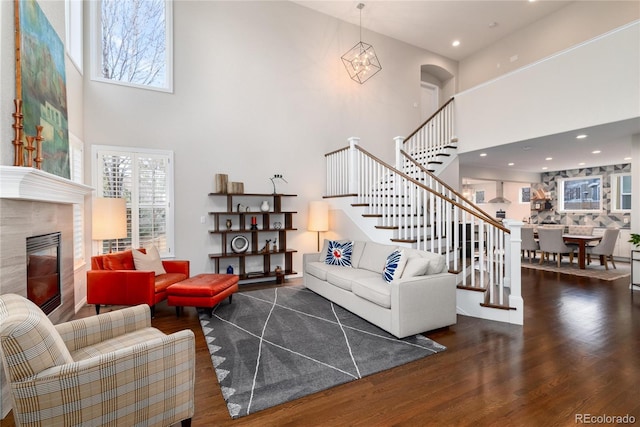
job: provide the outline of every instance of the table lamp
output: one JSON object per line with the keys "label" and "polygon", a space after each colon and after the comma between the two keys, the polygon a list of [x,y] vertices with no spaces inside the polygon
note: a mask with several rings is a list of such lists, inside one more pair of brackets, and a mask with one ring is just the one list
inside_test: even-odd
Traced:
{"label": "table lamp", "polygon": [[113,252],[113,240],[127,237],[127,227],[126,204],[125,199],[119,198],[97,198],[93,200],[92,215],[92,236],[93,240],[110,240],[109,247],[109,253]]}

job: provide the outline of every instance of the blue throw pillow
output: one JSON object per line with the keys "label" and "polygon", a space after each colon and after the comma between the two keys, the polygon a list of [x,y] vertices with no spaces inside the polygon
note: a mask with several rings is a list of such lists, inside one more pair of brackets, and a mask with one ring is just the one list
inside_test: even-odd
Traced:
{"label": "blue throw pillow", "polygon": [[400,278],[402,274],[404,267],[406,263],[406,259],[402,250],[397,249],[392,252],[387,258],[384,269],[382,275],[383,279],[388,283],[390,283],[396,278]]}
{"label": "blue throw pillow", "polygon": [[328,246],[327,255],[326,253],[325,263],[331,265],[345,266],[349,267],[352,266],[351,259],[353,247],[353,242],[349,242],[341,243],[337,241],[329,241]]}

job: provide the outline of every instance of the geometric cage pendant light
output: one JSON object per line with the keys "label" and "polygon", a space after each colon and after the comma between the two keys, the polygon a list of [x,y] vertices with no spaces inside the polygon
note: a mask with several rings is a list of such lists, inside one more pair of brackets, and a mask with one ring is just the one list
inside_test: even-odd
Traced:
{"label": "geometric cage pendant light", "polygon": [[362,9],[366,6],[362,3],[358,3],[357,7],[360,11],[360,41],[351,49],[341,57],[350,78],[359,83],[362,84],[382,69],[381,65],[372,45],[362,42]]}

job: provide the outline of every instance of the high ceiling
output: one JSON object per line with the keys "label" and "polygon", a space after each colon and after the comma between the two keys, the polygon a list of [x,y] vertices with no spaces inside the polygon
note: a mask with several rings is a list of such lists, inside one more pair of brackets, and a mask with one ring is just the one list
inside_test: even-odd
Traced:
{"label": "high ceiling", "polygon": [[[430,51],[455,60],[461,60],[509,35],[566,6],[573,2],[549,0],[532,2],[524,0],[502,1],[471,0],[467,1],[394,0],[390,1],[362,1],[366,5],[362,10],[363,41],[366,41],[367,31],[373,31]],[[471,165],[497,169],[515,168],[520,171],[535,172],[554,171],[624,163],[631,150],[629,135],[640,132],[640,118],[628,121],[559,134],[484,150],[486,157],[480,157],[480,152],[462,154],[459,159],[461,166]],[[357,6],[360,1],[343,0],[331,1],[317,1],[293,0],[296,3],[359,26],[360,12]],[[587,134],[587,138],[576,141],[575,136],[580,133]],[[454,40],[461,41],[458,47],[451,46]],[[535,145],[536,149],[532,152],[527,148]],[[598,149],[600,154],[590,154]]]}

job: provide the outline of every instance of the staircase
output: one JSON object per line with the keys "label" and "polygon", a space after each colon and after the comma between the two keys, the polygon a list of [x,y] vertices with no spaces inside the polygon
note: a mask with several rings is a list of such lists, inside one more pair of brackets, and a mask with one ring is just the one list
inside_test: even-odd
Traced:
{"label": "staircase", "polygon": [[457,276],[457,310],[459,314],[523,325],[523,303],[520,291],[520,222],[508,220],[500,223],[435,176],[454,158],[457,140],[454,136],[453,98],[441,108],[406,139],[399,137],[395,138],[396,148],[395,166],[389,165],[361,147],[358,138],[350,138],[348,146],[325,155],[327,168],[326,197],[333,198],[334,208],[340,208],[364,229],[372,240],[387,244],[389,240],[399,245],[442,254],[449,266],[449,271]]}

